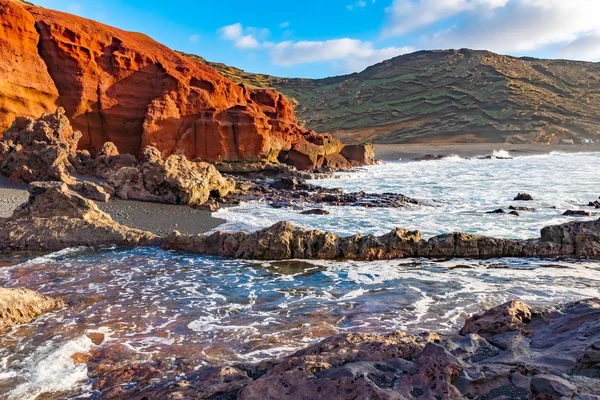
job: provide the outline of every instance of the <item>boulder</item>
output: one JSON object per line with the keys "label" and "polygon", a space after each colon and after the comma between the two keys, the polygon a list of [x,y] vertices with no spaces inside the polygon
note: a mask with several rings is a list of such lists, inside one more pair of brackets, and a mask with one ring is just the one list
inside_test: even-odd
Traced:
{"label": "boulder", "polygon": [[584,217],[588,217],[596,214],[594,213],[583,210],[567,210],[561,215],[567,216]]}
{"label": "boulder", "polygon": [[108,202],[110,198],[110,194],[106,192],[105,188],[96,183],[89,181],[83,181],[81,182],[77,182],[73,184],[69,185],[69,188],[74,191],[89,199],[104,203]]}
{"label": "boulder", "polygon": [[42,295],[31,290],[20,288],[21,289],[0,288],[0,331],[12,326],[29,322],[41,314],[61,308],[66,307],[66,303],[61,299],[57,299]]}
{"label": "boulder", "polygon": [[474,333],[484,337],[489,337],[511,331],[524,331],[526,325],[532,320],[532,313],[530,307],[522,301],[512,301],[486,311],[485,314],[475,315],[467,319],[463,327],[460,331],[461,336]]}
{"label": "boulder", "polygon": [[341,151],[341,155],[351,162],[355,162],[362,165],[369,165],[375,163],[375,154],[373,145],[369,144],[362,144],[358,145],[345,145]]}

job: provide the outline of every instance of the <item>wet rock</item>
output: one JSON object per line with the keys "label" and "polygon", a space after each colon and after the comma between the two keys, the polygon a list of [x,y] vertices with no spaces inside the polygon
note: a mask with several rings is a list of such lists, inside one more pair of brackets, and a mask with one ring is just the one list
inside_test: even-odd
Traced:
{"label": "wet rock", "polygon": [[510,211],[508,214],[516,216],[520,216],[520,214],[516,211]]}
{"label": "wet rock", "polygon": [[520,301],[512,301],[491,309],[480,315],[473,316],[466,320],[464,325],[460,332],[461,335],[473,334],[474,333],[484,337],[489,337],[509,331],[523,331],[527,323],[531,321],[532,315],[530,307],[526,304]]}
{"label": "wet rock", "polygon": [[329,215],[330,213],[330,212],[324,209],[309,209],[311,210],[306,210],[301,212],[301,214],[306,215]]}
{"label": "wet rock", "polygon": [[518,193],[518,195],[512,200],[517,201],[533,201],[534,199],[530,194],[526,193]]}
{"label": "wet rock", "polygon": [[590,201],[588,205],[592,207],[599,208],[600,208],[600,201],[598,200],[592,202],[591,203]]}
{"label": "wet rock", "polygon": [[0,288],[0,331],[18,324],[27,323],[41,314],[61,308],[66,307],[66,303],[61,299],[52,298],[27,289],[18,289]]}
{"label": "wet rock", "polygon": [[591,216],[596,214],[594,213],[583,210],[567,210],[561,215],[567,216],[586,217]]}
{"label": "wet rock", "polygon": [[493,211],[485,212],[488,214],[505,214],[506,212],[502,209],[497,209]]}
{"label": "wet rock", "polygon": [[34,182],[29,185],[30,196],[28,202],[16,209],[11,217],[6,219],[0,219],[0,248],[4,251],[31,250],[58,250],[70,247],[112,245],[129,247],[136,246],[159,245],[159,240],[155,235],[115,223],[108,214],[101,211],[93,201],[89,200],[70,190],[65,183],[58,182]]}
{"label": "wet rock", "polygon": [[448,155],[440,155],[426,154],[426,155],[419,157],[414,158],[414,161],[431,161],[440,160],[449,157]]}
{"label": "wet rock", "polygon": [[515,206],[511,205],[511,206],[507,207],[511,210],[519,211],[534,212],[537,210],[533,208],[519,206]]}

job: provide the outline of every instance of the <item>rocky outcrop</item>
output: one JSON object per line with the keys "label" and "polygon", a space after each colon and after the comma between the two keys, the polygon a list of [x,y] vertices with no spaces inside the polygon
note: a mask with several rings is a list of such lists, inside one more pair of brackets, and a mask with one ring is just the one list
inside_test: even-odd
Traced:
{"label": "rocky outcrop", "polygon": [[17,324],[27,323],[41,314],[65,307],[66,303],[62,300],[49,297],[27,289],[20,289],[0,288],[0,331]]}
{"label": "rocky outcrop", "polygon": [[45,115],[36,120],[28,117],[17,117],[10,128],[4,132],[0,147],[0,169],[1,173],[8,176],[13,183],[24,183],[36,181],[60,181],[70,183],[74,181],[72,176],[74,169],[69,159],[76,154],[77,144],[81,136],[80,132],[73,130],[63,108],[59,108],[52,114]]}
{"label": "rocky outcrop", "polygon": [[162,244],[163,248],[188,252],[238,258],[279,260],[284,259],[342,259],[375,260],[416,257],[439,258],[551,257],[600,258],[600,221],[575,222],[542,228],[540,240],[520,240],[500,239],[462,233],[441,234],[424,241],[419,232],[396,229],[389,233],[379,236],[370,235],[364,236],[360,234],[348,237],[342,237],[333,233],[305,229],[297,227],[288,222],[280,222],[268,228],[252,233],[238,232],[234,233],[218,232],[208,235],[188,236],[176,232],[165,238]]}
{"label": "rocky outcrop", "polygon": [[53,111],[54,103],[64,108],[75,129],[83,133],[78,147],[95,156],[107,141],[114,143],[119,152],[139,156],[146,146],[156,147],[164,157],[176,154],[208,162],[225,161],[263,162],[281,160],[302,169],[313,169],[325,164],[344,167],[341,141],[301,127],[296,121],[292,105],[284,96],[272,89],[254,89],[234,83],[203,62],[194,61],[154,41],[143,34],[128,32],[75,16],[9,0],[0,0],[2,23],[0,29],[0,71],[0,99],[6,99],[7,113],[0,118],[0,129],[6,129],[16,114],[38,118],[42,112]]}
{"label": "rocky outcrop", "polygon": [[[411,335],[401,332],[382,335],[349,333],[333,336],[283,358],[252,364],[200,367],[191,372],[170,371],[138,365],[103,368],[101,363],[90,364],[91,371],[101,371],[94,387],[105,398],[163,399],[168,398],[229,399],[344,399],[536,399],[596,399],[600,394],[598,379],[600,372],[600,299],[591,299],[533,311],[526,303],[514,301],[489,310],[480,316],[470,319],[459,334],[441,336],[434,333]],[[179,360],[179,364],[193,364],[193,360]]]}
{"label": "rocky outcrop", "polygon": [[108,182],[115,190],[115,195],[123,199],[128,199],[194,206],[205,205],[211,197],[216,198],[224,197],[234,190],[235,184],[231,178],[224,178],[211,164],[200,162],[193,162],[180,155],[172,155],[163,160],[159,151],[151,147],[146,147],[143,160],[137,167],[127,167],[118,169],[108,177]]}
{"label": "rocky outcrop", "polygon": [[34,250],[45,250],[50,251],[79,246],[93,246],[114,245],[126,247],[132,246],[159,245],[158,238],[153,234],[117,224],[106,214],[99,209],[93,201],[89,200],[70,190],[65,183],[57,182],[35,182],[29,185],[30,200],[14,211],[12,217],[5,219],[0,219],[0,250],[5,251]]}

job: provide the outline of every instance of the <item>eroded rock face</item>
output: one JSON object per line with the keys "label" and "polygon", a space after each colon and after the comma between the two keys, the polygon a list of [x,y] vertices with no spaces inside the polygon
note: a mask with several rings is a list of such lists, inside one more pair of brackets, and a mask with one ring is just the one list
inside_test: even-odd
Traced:
{"label": "eroded rock face", "polygon": [[66,307],[66,303],[62,300],[45,296],[31,290],[20,288],[21,289],[0,288],[0,331],[17,324],[27,323],[41,314],[61,308]]}
{"label": "eroded rock face", "polygon": [[[529,318],[520,319],[516,330],[513,319],[507,319],[507,310],[531,310],[529,306],[519,301],[513,301],[482,313],[489,327],[484,337],[470,331],[468,321],[460,334],[441,336],[434,333],[426,333],[415,336],[400,332],[382,335],[357,333],[336,335],[282,358],[258,363],[203,367],[193,372],[154,368],[150,370],[145,364],[115,367],[107,363],[110,372],[97,381],[95,388],[106,398],[162,399],[167,398],[232,399],[260,400],[265,399],[393,399],[400,400],[415,399],[593,399],[600,395],[598,345],[600,338],[600,298],[565,304],[549,309],[531,311]],[[89,366],[94,376],[96,370],[105,368],[96,361]],[[193,360],[179,360],[182,365],[194,365]],[[143,385],[128,384],[143,381]]]}
{"label": "eroded rock face", "polygon": [[28,117],[17,117],[9,129],[4,132],[0,148],[0,169],[3,174],[8,176],[12,182],[17,184],[38,181],[52,181],[73,182],[72,174],[74,169],[69,159],[75,155],[77,146],[81,133],[73,130],[63,108],[59,108],[52,114],[45,115],[36,120]]}
{"label": "eroded rock face", "polygon": [[158,238],[153,234],[117,224],[93,202],[68,189],[66,184],[59,182],[35,182],[29,185],[30,200],[14,211],[12,217],[5,219],[0,219],[0,248],[4,251],[33,250],[47,250],[51,251],[78,246],[91,246],[114,245],[126,247],[132,246],[155,245],[159,243]]}
{"label": "eroded rock face", "polygon": [[[37,118],[43,112],[54,111],[54,103],[64,108],[75,129],[84,133],[78,147],[95,156],[107,141],[114,143],[119,152],[139,156],[146,146],[156,147],[165,157],[175,154],[210,162],[225,161],[266,162],[281,159],[301,169],[312,169],[327,163],[332,166],[345,166],[341,142],[328,135],[317,134],[298,125],[290,102],[277,91],[270,89],[252,89],[234,83],[203,62],[195,61],[159,44],[143,34],[128,32],[75,16],[9,0],[0,0],[1,25],[0,32],[0,73],[0,98],[6,111],[0,118],[0,129],[7,128],[16,114]],[[28,74],[36,70],[33,80]]]}
{"label": "eroded rock face", "polygon": [[47,71],[45,63],[38,54],[37,47],[39,36],[35,28],[35,19],[21,5],[13,1],[0,1],[0,131],[7,129],[13,122],[17,116],[26,115],[36,118],[43,114],[55,111],[55,102],[58,97],[58,91],[53,80]]}

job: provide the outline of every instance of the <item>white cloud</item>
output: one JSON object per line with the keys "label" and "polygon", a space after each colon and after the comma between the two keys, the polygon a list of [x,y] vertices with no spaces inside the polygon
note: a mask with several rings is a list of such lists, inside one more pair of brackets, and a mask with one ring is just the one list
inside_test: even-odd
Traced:
{"label": "white cloud", "polygon": [[268,55],[272,63],[281,66],[291,66],[312,63],[330,63],[338,69],[344,72],[353,72],[361,70],[368,66],[399,55],[414,51],[413,47],[396,47],[376,48],[372,42],[346,38],[335,39],[323,41],[285,41],[277,43],[266,41],[259,41],[256,36],[261,31],[256,28],[245,28],[238,23],[224,27],[219,30],[223,38],[232,42],[237,48],[249,50],[260,49],[268,51]]}
{"label": "white cloud", "polygon": [[[418,42],[419,47],[428,48],[455,48],[466,47],[478,49],[485,49],[501,53],[525,54],[541,49],[553,47],[561,47],[575,58],[590,57],[598,46],[594,42],[595,34],[600,33],[600,1],[592,0],[395,0],[387,10],[389,21],[383,32],[384,37],[397,36],[427,28],[431,30],[436,23],[460,16],[455,24],[441,31],[422,34]],[[578,50],[582,56],[577,57],[573,52]],[[567,45],[572,42],[572,46]]]}
{"label": "white cloud", "polygon": [[284,21],[286,22],[282,22],[279,26],[281,28],[286,28],[290,26],[290,22],[288,21]]}
{"label": "white cloud", "polygon": [[199,41],[200,37],[199,35],[195,34],[193,35],[188,38],[189,42],[193,43],[197,43]]}
{"label": "white cloud", "polygon": [[259,40],[269,36],[269,30],[250,27],[244,28],[239,22],[234,24],[222,27],[219,31],[223,39],[233,42],[236,47],[242,49],[256,49],[269,44],[266,42],[261,44]]}
{"label": "white cloud", "polygon": [[561,57],[569,59],[574,59],[594,61],[600,61],[600,32],[595,32],[578,38],[559,49],[558,54]]}

